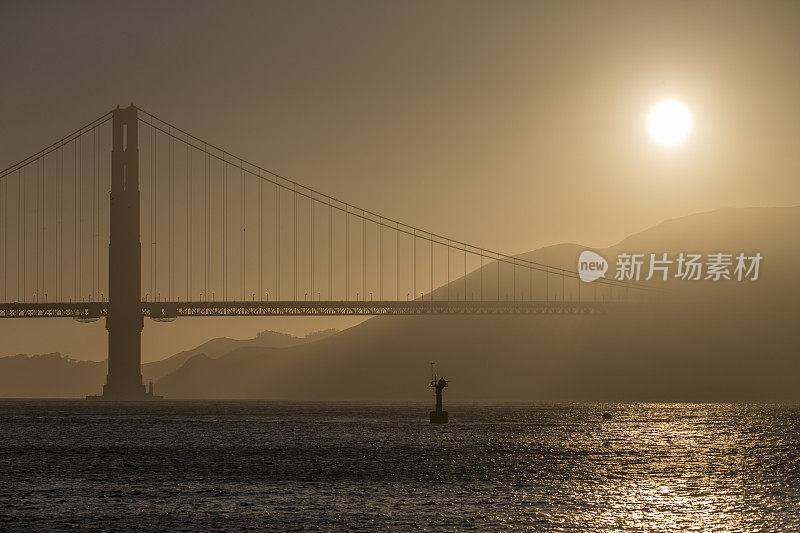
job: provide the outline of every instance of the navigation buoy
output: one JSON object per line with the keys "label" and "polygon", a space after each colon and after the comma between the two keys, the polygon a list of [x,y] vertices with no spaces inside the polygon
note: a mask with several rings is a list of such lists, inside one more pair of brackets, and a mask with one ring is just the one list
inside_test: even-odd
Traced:
{"label": "navigation buoy", "polygon": [[602,419],[607,420],[612,419],[612,417],[611,413],[607,412],[604,412],[602,415]]}
{"label": "navigation buoy", "polygon": [[436,400],[435,410],[430,412],[430,423],[435,423],[440,424],[448,422],[448,412],[442,409],[442,392],[443,388],[447,387],[447,381],[442,377],[437,380],[437,377],[433,370],[434,363],[431,363],[432,377],[429,387],[435,388]]}

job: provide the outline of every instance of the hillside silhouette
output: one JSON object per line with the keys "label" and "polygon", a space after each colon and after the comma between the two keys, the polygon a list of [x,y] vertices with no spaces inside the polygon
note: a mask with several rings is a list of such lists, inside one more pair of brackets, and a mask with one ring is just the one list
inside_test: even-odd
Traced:
{"label": "hillside silhouette", "polygon": [[[41,397],[54,398],[85,397],[88,391],[95,390],[105,382],[107,370],[107,361],[80,361],[59,353],[32,355],[20,354],[12,356],[0,357],[0,397]],[[194,356],[201,355],[210,359],[222,356],[242,347],[283,348],[315,341],[335,334],[338,330],[326,330],[309,333],[304,338],[273,331],[264,331],[251,339],[233,339],[222,337],[210,340],[195,348],[178,353],[162,360],[141,365],[144,381],[156,380],[178,369]]]}
{"label": "hillside silhouette", "polygon": [[[377,317],[319,342],[282,349],[241,348],[215,360],[199,356],[158,382],[158,388],[170,397],[204,398],[255,398],[309,400],[402,400],[426,398],[423,378],[429,361],[435,361],[453,383],[447,395],[454,400],[672,400],[695,401],[736,400],[780,400],[800,398],[800,337],[796,331],[798,287],[792,270],[800,256],[800,243],[787,238],[787,231],[800,225],[800,208],[726,209],[666,221],[600,252],[611,261],[618,252],[760,252],[765,257],[759,281],[749,283],[668,281],[680,297],[677,303],[638,308],[634,313],[597,316]],[[521,257],[573,270],[582,245],[567,244],[544,248]],[[450,295],[456,295],[464,280],[453,280]],[[469,273],[468,285],[480,272]],[[500,291],[513,291],[508,283]]]}
{"label": "hillside silhouette", "polygon": [[[612,264],[617,253],[760,252],[764,257],[758,282],[693,282],[674,280],[665,283],[674,298],[667,302],[637,307],[632,312],[593,316],[458,316],[376,317],[345,331],[304,340],[273,334],[246,341],[218,339],[159,362],[146,364],[142,372],[156,380],[156,390],[170,398],[232,398],[306,400],[416,400],[429,398],[426,380],[429,361],[435,361],[451,383],[447,393],[450,400],[626,400],[705,401],[800,400],[800,334],[797,329],[799,288],[794,272],[800,258],[800,241],[791,235],[800,224],[800,207],[782,208],[725,209],[669,220],[629,237],[618,244],[598,251]],[[522,258],[573,270],[583,245],[562,244],[523,254]],[[454,279],[449,287],[452,297],[464,296],[464,279]],[[67,395],[63,394],[20,394],[20,385],[11,393],[3,380],[0,395]],[[577,297],[578,283],[563,286],[567,299]],[[479,283],[479,270],[467,274],[467,289]],[[542,279],[534,279],[534,296],[544,297]],[[497,266],[487,261],[483,268],[487,278]],[[583,284],[583,298],[590,298],[594,286]],[[501,296],[514,290],[509,282],[500,286]],[[101,384],[106,369],[103,362],[96,384]],[[53,369],[65,363],[52,359]],[[16,376],[26,373],[18,363]],[[43,365],[37,363],[35,372],[44,372]],[[95,388],[86,385],[76,395]],[[70,385],[57,390],[77,390]]]}
{"label": "hillside silhouette", "polygon": [[33,355],[20,354],[12,356],[0,357],[0,397],[13,398],[52,398],[85,397],[87,390],[93,390],[106,379],[107,361],[79,361],[58,353]]}
{"label": "hillside silhouette", "polygon": [[232,339],[224,337],[216,338],[202,344],[195,348],[181,352],[162,360],[143,364],[142,373],[145,380],[157,380],[178,369],[191,358],[201,354],[211,359],[219,357],[240,348],[248,347],[271,348],[285,348],[323,339],[338,332],[338,330],[332,329],[313,332],[303,337],[299,337],[285,333],[270,331],[262,331],[252,339]]}

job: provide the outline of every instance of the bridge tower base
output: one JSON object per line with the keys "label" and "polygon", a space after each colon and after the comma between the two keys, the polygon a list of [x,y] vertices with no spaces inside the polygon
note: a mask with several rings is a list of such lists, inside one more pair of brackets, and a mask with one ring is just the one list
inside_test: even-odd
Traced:
{"label": "bridge tower base", "polygon": [[138,168],[138,120],[137,109],[132,105],[126,108],[113,110],[110,210],[109,273],[109,304],[106,325],[108,333],[108,373],[102,396],[89,396],[88,399],[116,401],[146,401],[160,398],[144,387],[141,371],[141,332],[143,328],[141,301],[140,198]]}

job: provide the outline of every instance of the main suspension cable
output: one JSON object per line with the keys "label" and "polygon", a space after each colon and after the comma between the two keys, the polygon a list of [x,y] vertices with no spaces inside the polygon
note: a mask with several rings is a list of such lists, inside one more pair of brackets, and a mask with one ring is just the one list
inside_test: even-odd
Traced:
{"label": "main suspension cable", "polygon": [[[229,156],[239,160],[244,171],[272,183],[281,188],[289,189],[296,195],[301,195],[314,200],[313,196],[318,196],[327,200],[326,203],[336,203],[335,208],[344,211],[352,212],[361,218],[367,218],[370,222],[392,228],[394,230],[409,234],[420,234],[427,235],[429,242],[444,245],[449,240],[452,247],[471,254],[486,257],[490,257],[494,260],[531,269],[550,272],[562,276],[574,278],[579,278],[577,271],[552,266],[478,247],[425,230],[417,228],[352,205],[310,188],[304,186],[284,176],[277,173],[235,157],[227,151],[209,143],[141,109],[142,113],[159,121],[167,127],[183,134],[187,137],[203,144],[208,154],[213,157],[227,160]],[[627,286],[639,290],[661,290],[654,287],[642,285],[620,280],[600,279],[597,283],[612,285]],[[251,166],[255,171],[244,168],[245,164]],[[271,179],[263,175],[265,173],[278,179]],[[208,149],[216,150],[220,155],[212,153]],[[197,149],[204,149],[192,144]],[[276,180],[281,180],[286,183],[280,183]],[[165,129],[160,130],[169,134]],[[229,162],[233,166],[238,166]]]}

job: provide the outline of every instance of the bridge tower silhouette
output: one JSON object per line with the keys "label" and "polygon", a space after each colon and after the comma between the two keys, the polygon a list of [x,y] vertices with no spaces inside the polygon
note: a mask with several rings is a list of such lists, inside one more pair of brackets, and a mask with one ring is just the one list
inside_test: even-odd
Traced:
{"label": "bridge tower silhouette", "polygon": [[132,104],[127,108],[114,110],[112,116],[112,142],[110,208],[110,231],[108,257],[108,279],[109,301],[106,328],[108,332],[108,375],[101,399],[113,400],[132,400],[153,398],[152,393],[145,390],[141,372],[141,334],[144,322],[140,301],[141,285],[140,198],[139,184],[138,117],[137,110]]}

